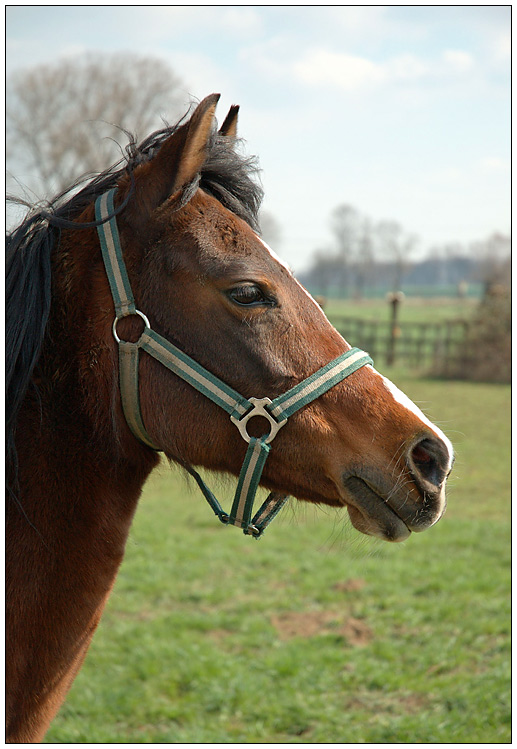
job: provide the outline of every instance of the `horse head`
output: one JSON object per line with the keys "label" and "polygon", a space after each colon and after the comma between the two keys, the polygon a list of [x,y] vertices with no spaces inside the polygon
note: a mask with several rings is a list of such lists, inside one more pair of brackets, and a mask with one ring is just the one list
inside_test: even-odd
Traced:
{"label": "horse head", "polygon": [[[242,158],[236,154],[237,107],[233,107],[218,133],[215,128],[216,94],[200,102],[189,121],[170,134],[154,155],[119,182],[115,205],[121,245],[138,309],[144,312],[151,328],[208,371],[246,398],[276,398],[351,349],[287,267],[258,235],[256,220],[259,202]],[[293,414],[275,438],[261,483],[275,492],[291,494],[302,500],[347,508],[353,525],[360,531],[396,542],[433,525],[445,510],[445,483],[453,462],[452,446],[446,436],[396,387],[368,363]],[[238,475],[248,445],[223,410],[151,356],[143,355],[139,367],[139,392],[141,417],[152,442],[173,461]],[[97,267],[94,291],[89,300],[92,316],[102,310],[99,330],[114,361],[113,306],[106,278]],[[119,407],[118,425],[127,451],[149,450],[135,442]],[[133,316],[118,322],[118,334],[125,338],[140,335],[139,321]],[[246,425],[251,436],[260,437],[267,429],[263,416],[256,416]]]}

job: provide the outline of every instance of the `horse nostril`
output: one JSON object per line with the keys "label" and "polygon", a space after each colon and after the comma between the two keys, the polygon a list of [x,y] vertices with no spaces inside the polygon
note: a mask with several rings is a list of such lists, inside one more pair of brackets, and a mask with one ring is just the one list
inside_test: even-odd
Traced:
{"label": "horse nostril", "polygon": [[413,461],[418,465],[425,465],[429,464],[432,460],[432,456],[425,448],[422,444],[420,444],[413,448],[412,455]]}
{"label": "horse nostril", "polygon": [[440,487],[447,475],[449,464],[449,456],[445,446],[439,439],[433,438],[425,438],[416,444],[411,450],[409,456],[409,464],[412,474],[419,485],[423,482],[429,483],[436,487]]}

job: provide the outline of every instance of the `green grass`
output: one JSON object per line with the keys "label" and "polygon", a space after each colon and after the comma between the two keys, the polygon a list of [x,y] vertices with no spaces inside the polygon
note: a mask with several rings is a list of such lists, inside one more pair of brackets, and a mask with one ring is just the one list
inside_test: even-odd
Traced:
{"label": "green grass", "polygon": [[443,427],[456,445],[457,459],[450,485],[448,513],[437,526],[396,546],[358,535],[340,513],[290,503],[259,543],[219,524],[200,495],[179,473],[164,466],[148,482],[132,530],[122,570],[84,666],[62,710],[46,738],[52,743],[510,743],[510,662],[509,387],[410,379],[403,376],[394,379]]}
{"label": "green grass", "polygon": [[[398,309],[398,335],[396,339],[395,359],[421,375],[438,372],[449,374],[465,368],[463,343],[467,332],[466,324],[473,320],[480,302],[476,299],[432,298],[407,297]],[[337,299],[330,299],[325,306],[325,310],[332,323],[351,344],[367,350],[380,368],[390,361],[391,316],[392,312],[391,306],[383,299],[367,299],[360,301]]]}
{"label": "green grass", "polygon": [[[463,300],[451,298],[443,298],[428,299],[417,297],[406,297],[399,309],[399,321],[409,323],[436,323],[451,320],[470,319],[478,303],[477,299],[468,298]],[[337,299],[329,299],[325,305],[325,312],[330,319],[342,317],[359,318],[366,320],[390,321],[391,317],[391,306],[383,299],[371,299],[360,301]]]}

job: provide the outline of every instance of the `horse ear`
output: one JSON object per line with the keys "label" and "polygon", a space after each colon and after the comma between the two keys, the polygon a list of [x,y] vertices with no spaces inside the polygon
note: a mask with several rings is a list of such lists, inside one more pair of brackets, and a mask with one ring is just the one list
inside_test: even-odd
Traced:
{"label": "horse ear", "polygon": [[176,191],[193,180],[202,168],[207,156],[207,145],[212,129],[216,106],[221,94],[212,94],[204,99],[197,107],[188,124],[188,129],[185,143],[182,150],[172,192]]}
{"label": "horse ear", "polygon": [[208,142],[213,129],[215,110],[220,94],[212,94],[200,102],[188,122],[178,128],[162,145],[155,157],[135,169],[135,192],[139,209],[150,213],[168,198],[193,180],[200,171],[207,157]]}
{"label": "horse ear", "polygon": [[237,124],[239,109],[239,105],[232,105],[218,133],[223,136],[233,137],[237,137]]}

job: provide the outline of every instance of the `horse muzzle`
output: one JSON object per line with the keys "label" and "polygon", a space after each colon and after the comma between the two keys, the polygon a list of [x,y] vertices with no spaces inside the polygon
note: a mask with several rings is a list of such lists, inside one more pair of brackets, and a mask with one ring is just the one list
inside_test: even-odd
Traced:
{"label": "horse muzzle", "polygon": [[445,486],[452,462],[449,452],[441,440],[432,436],[426,436],[415,441],[407,452],[404,465],[388,476],[380,470],[359,466],[342,476],[343,500],[347,507],[352,524],[361,532],[394,542],[403,541],[413,532],[421,532],[435,524],[444,514],[446,506]]}

